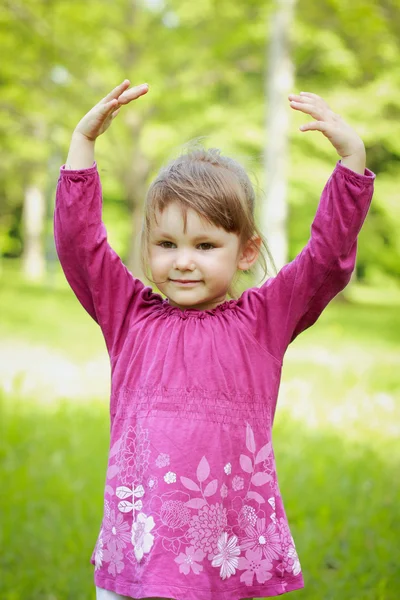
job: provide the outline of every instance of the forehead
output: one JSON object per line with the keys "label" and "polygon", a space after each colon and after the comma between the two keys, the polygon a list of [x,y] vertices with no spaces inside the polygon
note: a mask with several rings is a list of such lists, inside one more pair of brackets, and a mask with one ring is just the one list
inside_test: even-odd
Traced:
{"label": "forehead", "polygon": [[191,235],[207,234],[230,235],[221,227],[219,227],[209,221],[202,215],[190,208],[184,209],[181,205],[176,202],[171,202],[161,210],[156,210],[155,217],[156,221],[152,225],[152,233],[156,234],[161,232],[168,233],[172,235],[180,235],[184,234]]}

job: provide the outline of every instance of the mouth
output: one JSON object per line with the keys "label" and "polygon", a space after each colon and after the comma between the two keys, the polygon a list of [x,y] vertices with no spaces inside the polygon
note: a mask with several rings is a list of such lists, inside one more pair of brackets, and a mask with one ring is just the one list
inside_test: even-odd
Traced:
{"label": "mouth", "polygon": [[186,286],[190,287],[195,285],[201,282],[200,280],[175,280],[171,279],[172,282],[178,285]]}

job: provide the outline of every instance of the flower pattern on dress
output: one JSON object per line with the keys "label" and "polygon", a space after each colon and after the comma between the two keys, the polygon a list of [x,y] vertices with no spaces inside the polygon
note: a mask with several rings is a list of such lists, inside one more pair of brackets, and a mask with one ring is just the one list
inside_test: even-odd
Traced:
{"label": "flower pattern on dress", "polygon": [[[94,552],[95,569],[107,569],[114,577],[125,568],[125,560],[139,581],[151,561],[152,550],[157,537],[161,544],[157,549],[173,553],[177,571],[183,575],[198,575],[204,571],[205,560],[210,561],[212,567],[218,568],[221,579],[237,578],[248,586],[264,583],[278,573],[283,590],[285,573],[300,574],[300,565],[289,528],[284,518],[277,518],[282,508],[276,502],[273,467],[274,460],[270,441],[257,450],[253,429],[247,422],[245,436],[247,452],[240,454],[238,467],[242,470],[235,473],[234,462],[225,462],[224,475],[232,475],[231,486],[212,475],[212,468],[206,456],[202,456],[193,472],[182,475],[171,470],[157,476],[149,472],[150,444],[147,430],[138,425],[127,428],[119,443],[115,442],[111,451],[117,462],[109,466],[106,490],[111,499],[105,501],[102,527]],[[160,469],[170,465],[170,454],[160,452],[153,464]],[[164,488],[178,481],[182,484],[157,496],[156,488]],[[108,482],[119,476],[114,485]],[[217,493],[222,499],[217,503]]]}
{"label": "flower pattern on dress", "polygon": [[170,458],[168,454],[164,453],[160,453],[157,458],[156,457],[155,463],[158,468],[161,468],[169,465],[170,463]]}
{"label": "flower pattern on dress", "polygon": [[148,469],[150,452],[148,434],[148,430],[143,428],[139,424],[134,427],[129,426],[122,436],[117,458],[117,462],[120,481],[127,485],[135,484],[142,480],[144,472]]}
{"label": "flower pattern on dress", "polygon": [[154,536],[149,532],[154,528],[155,524],[154,520],[152,516],[147,517],[145,513],[138,513],[136,520],[132,525],[132,544],[134,548],[135,557],[139,562],[143,557],[143,555],[149,553],[154,542]]}
{"label": "flower pattern on dress", "polygon": [[246,529],[246,536],[241,543],[241,549],[260,549],[264,557],[270,561],[279,559],[281,555],[281,544],[279,532],[273,523],[269,523],[266,527],[266,522],[265,518],[258,518],[255,526],[249,525]]}
{"label": "flower pattern on dress", "polygon": [[294,541],[292,537],[288,525],[282,517],[279,520],[279,525],[281,534],[281,538],[283,553],[283,558],[282,563],[285,570],[290,573],[293,573],[293,575],[297,575],[301,572],[301,568]]}
{"label": "flower pattern on dress", "polygon": [[170,471],[164,475],[164,481],[168,484],[175,483],[176,481],[176,473]]}
{"label": "flower pattern on dress", "polygon": [[244,570],[240,577],[240,581],[244,582],[248,587],[253,585],[254,576],[256,576],[257,582],[261,584],[271,579],[272,575],[271,573],[272,565],[268,560],[262,558],[262,553],[260,549],[253,550],[251,549],[247,549],[245,557],[239,557],[239,564],[238,566],[239,570]]}
{"label": "flower pattern on dress", "polygon": [[190,572],[191,569],[195,575],[199,574],[203,570],[203,566],[196,561],[201,561],[204,559],[205,555],[203,551],[192,546],[187,546],[185,553],[180,553],[178,557],[174,558],[175,562],[179,564],[179,571],[187,576]]}
{"label": "flower pattern on dress", "polygon": [[234,535],[228,539],[228,533],[224,532],[218,540],[218,554],[216,554],[212,560],[212,566],[216,567],[220,567],[220,575],[222,579],[226,579],[234,575],[238,566],[239,556],[241,551],[238,545],[238,538]]}
{"label": "flower pattern on dress", "polygon": [[220,489],[220,494],[222,498],[226,498],[228,494],[228,489],[226,485],[224,484],[223,483]]}
{"label": "flower pattern on dress", "polygon": [[232,488],[234,491],[238,491],[243,489],[244,487],[244,478],[237,475],[233,477],[232,482]]}
{"label": "flower pattern on dress", "polygon": [[123,550],[130,541],[131,537],[130,532],[130,528],[127,522],[124,522],[123,514],[119,513],[116,514],[115,510],[110,510],[110,517],[105,517],[103,521],[103,540],[110,550],[113,545],[119,550]]}
{"label": "flower pattern on dress", "polygon": [[101,568],[103,559],[103,548],[102,529],[101,529],[98,540],[96,545],[95,552],[94,561],[95,559],[95,570],[97,570]]}
{"label": "flower pattern on dress", "polygon": [[121,573],[124,568],[123,556],[122,551],[118,550],[116,546],[112,545],[108,548],[103,549],[103,558],[104,562],[109,563],[108,568],[108,573],[115,577],[117,573]]}
{"label": "flower pattern on dress", "polygon": [[227,475],[231,474],[231,463],[227,463],[224,467],[224,471]]}
{"label": "flower pattern on dress", "polygon": [[238,517],[239,526],[243,529],[246,529],[250,525],[254,526],[257,520],[256,509],[250,505],[244,504],[240,510]]}
{"label": "flower pattern on dress", "polygon": [[147,486],[150,490],[154,491],[158,486],[158,477],[153,475],[150,475],[147,480]]}
{"label": "flower pattern on dress", "polygon": [[200,549],[207,554],[209,559],[212,559],[214,555],[218,553],[218,540],[225,529],[227,524],[227,519],[226,510],[221,504],[217,503],[212,505],[207,504],[199,510],[197,514],[192,517],[187,535],[191,541],[193,546]]}

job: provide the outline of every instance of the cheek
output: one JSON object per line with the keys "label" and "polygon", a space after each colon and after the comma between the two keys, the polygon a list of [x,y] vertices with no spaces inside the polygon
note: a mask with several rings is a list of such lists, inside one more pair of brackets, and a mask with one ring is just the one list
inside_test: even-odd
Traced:
{"label": "cheek", "polygon": [[152,270],[157,270],[159,271],[165,268],[169,268],[171,257],[168,257],[166,253],[163,253],[155,249],[151,252],[150,259],[150,263]]}

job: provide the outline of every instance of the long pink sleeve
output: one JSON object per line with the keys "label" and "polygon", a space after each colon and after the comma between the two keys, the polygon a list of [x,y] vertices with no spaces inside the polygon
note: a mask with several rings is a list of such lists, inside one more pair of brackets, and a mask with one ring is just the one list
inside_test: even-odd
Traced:
{"label": "long pink sleeve", "polygon": [[293,261],[283,267],[278,274],[259,288],[254,288],[244,293],[243,300],[252,307],[254,333],[261,343],[273,355],[280,361],[288,345],[303,331],[313,324],[327,305],[348,283],[355,267],[357,246],[357,237],[367,214],[372,198],[375,175],[366,168],[364,175],[358,174],[344,166],[339,162],[324,188],[314,220],[311,227],[311,236],[305,247]]}
{"label": "long pink sleeve", "polygon": [[71,171],[61,168],[57,189],[54,219],[54,233],[57,252],[66,277],[76,296],[86,310],[101,327],[110,356],[118,354],[129,326],[129,322],[140,294],[145,288],[141,281],[134,278],[108,243],[106,229],[102,221],[102,196],[101,185],[96,165],[88,169]]}

